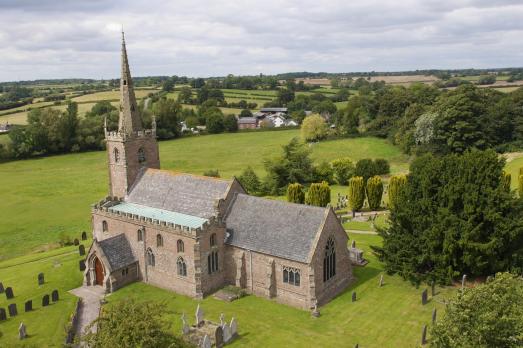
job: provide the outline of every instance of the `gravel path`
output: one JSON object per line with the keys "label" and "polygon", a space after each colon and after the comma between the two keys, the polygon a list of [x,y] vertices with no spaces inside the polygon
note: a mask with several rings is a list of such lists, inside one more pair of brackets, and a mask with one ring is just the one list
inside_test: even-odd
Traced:
{"label": "gravel path", "polygon": [[[89,324],[98,317],[100,308],[100,301],[104,296],[105,292],[101,286],[83,286],[69,291],[71,293],[78,297],[82,298],[82,304],[80,308],[79,318],[76,333],[76,337],[80,337],[81,335]],[[93,331],[97,331],[95,327]]]}

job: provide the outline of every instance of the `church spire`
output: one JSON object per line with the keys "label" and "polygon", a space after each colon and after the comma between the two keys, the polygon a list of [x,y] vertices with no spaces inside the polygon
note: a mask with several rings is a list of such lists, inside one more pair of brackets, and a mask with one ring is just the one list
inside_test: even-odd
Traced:
{"label": "church spire", "polygon": [[122,29],[121,69],[120,94],[120,98],[119,131],[128,135],[131,135],[138,131],[142,131],[143,128],[140,116],[138,112],[134,90],[128,62],[124,33]]}

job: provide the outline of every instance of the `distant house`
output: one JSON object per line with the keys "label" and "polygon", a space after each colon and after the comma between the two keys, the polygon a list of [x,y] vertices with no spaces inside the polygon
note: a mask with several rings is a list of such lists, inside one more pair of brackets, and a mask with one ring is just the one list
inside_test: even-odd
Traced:
{"label": "distant house", "polygon": [[237,122],[238,122],[238,129],[253,129],[257,128],[258,122],[257,118],[253,117],[242,117],[244,118],[239,118]]}
{"label": "distant house", "polygon": [[282,113],[286,114],[288,111],[289,110],[285,107],[270,107],[266,108],[261,108],[260,111],[261,113],[268,114]]}
{"label": "distant house", "polygon": [[274,124],[274,127],[278,128],[286,125],[287,122],[285,118],[279,115],[275,116],[270,116],[266,117]]}
{"label": "distant house", "polygon": [[293,127],[298,126],[298,123],[294,120],[290,119],[292,120],[288,120],[286,123],[286,126],[291,127],[291,126]]}

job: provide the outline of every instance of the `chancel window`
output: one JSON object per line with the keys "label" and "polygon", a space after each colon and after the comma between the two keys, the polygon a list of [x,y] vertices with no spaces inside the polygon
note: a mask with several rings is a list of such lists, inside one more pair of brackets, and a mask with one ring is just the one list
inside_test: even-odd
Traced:
{"label": "chancel window", "polygon": [[107,221],[103,220],[105,221],[102,221],[102,231],[104,232],[108,232],[108,225]]}
{"label": "chancel window", "polygon": [[212,251],[208,256],[208,273],[210,274],[218,271],[218,251],[216,250],[214,251]]}
{"label": "chancel window", "polygon": [[137,240],[139,241],[143,241],[143,230],[141,229],[140,228],[137,232]]}
{"label": "chancel window", "polygon": [[177,243],[177,252],[181,253],[184,252],[184,242],[182,240],[178,240]]}
{"label": "chancel window", "polygon": [[147,265],[150,266],[154,267],[155,265],[155,258],[154,254],[150,248],[148,248],[146,254]]}
{"label": "chancel window", "polygon": [[211,233],[210,240],[210,245],[211,247],[216,245],[216,235],[214,232],[212,235]]}
{"label": "chancel window", "polygon": [[139,164],[144,164],[146,161],[145,152],[143,147],[140,147],[138,151],[138,160]]}
{"label": "chancel window", "polygon": [[336,265],[335,244],[334,240],[331,236],[327,242],[325,249],[325,253],[323,263],[323,281],[325,282],[335,276],[336,272]]}
{"label": "chancel window", "polygon": [[177,274],[180,276],[187,276],[187,269],[186,264],[183,258],[181,257],[180,256],[177,260]]}
{"label": "chancel window", "polygon": [[157,234],[156,238],[157,240],[157,247],[163,247],[163,236],[162,238],[161,234]]}
{"label": "chancel window", "polygon": [[287,267],[283,267],[283,282],[292,285],[296,286],[300,286],[300,270],[295,268]]}
{"label": "chancel window", "polygon": [[114,151],[114,162],[117,163],[118,163],[120,158],[119,151],[117,148],[114,148],[113,153]]}

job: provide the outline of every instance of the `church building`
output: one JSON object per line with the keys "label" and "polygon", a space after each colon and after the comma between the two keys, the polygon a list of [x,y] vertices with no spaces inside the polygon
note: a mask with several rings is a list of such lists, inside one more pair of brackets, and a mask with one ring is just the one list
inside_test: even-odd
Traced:
{"label": "church building", "polygon": [[83,284],[91,286],[100,285],[108,292],[112,292],[132,282],[140,281],[195,298],[202,298],[227,285],[243,288],[249,293],[307,310],[326,303],[346,288],[353,278],[347,235],[331,207],[323,208],[249,196],[236,178],[228,180],[160,169],[160,160],[154,119],[151,129],[144,129],[137,107],[124,40],[122,39],[119,124],[117,131],[110,131],[105,127],[109,181],[109,195],[92,207],[93,242],[87,255]]}

